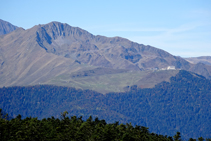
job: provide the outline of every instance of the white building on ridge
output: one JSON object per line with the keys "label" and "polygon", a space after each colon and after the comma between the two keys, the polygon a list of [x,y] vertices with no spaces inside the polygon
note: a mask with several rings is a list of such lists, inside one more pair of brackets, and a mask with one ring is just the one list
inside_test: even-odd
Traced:
{"label": "white building on ridge", "polygon": [[175,66],[169,66],[168,65],[167,70],[175,70]]}

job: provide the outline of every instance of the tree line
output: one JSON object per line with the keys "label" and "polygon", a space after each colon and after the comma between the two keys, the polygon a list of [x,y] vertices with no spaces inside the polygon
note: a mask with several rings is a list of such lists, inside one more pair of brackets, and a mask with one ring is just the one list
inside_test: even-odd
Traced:
{"label": "tree line", "polygon": [[[1,141],[19,140],[28,141],[37,141],[41,140],[43,141],[47,140],[54,141],[52,140],[58,141],[56,140],[63,141],[148,141],[146,140],[153,141],[181,141],[180,132],[177,132],[173,137],[165,135],[159,135],[155,133],[150,133],[147,127],[141,126],[132,126],[131,123],[121,124],[117,122],[107,124],[105,120],[101,120],[97,118],[93,119],[91,115],[87,120],[83,120],[82,117],[78,117],[74,116],[70,117],[67,116],[68,112],[66,111],[61,114],[60,118],[54,118],[53,116],[50,118],[44,118],[40,120],[36,118],[28,117],[22,119],[21,115],[18,115],[16,118],[8,119],[8,114],[4,115],[0,108],[0,137]],[[205,139],[201,137],[197,141],[202,141]],[[196,141],[196,139],[190,138],[189,141]],[[211,141],[211,139],[206,139],[206,141]]]}

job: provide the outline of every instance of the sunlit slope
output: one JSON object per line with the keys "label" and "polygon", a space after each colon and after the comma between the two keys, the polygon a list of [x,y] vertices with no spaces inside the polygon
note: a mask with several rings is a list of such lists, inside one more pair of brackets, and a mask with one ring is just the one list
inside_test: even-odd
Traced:
{"label": "sunlit slope", "polygon": [[56,85],[65,86],[69,86],[78,88],[83,89],[88,89],[97,91],[101,93],[116,92],[121,92],[126,91],[131,87],[129,86],[137,85],[138,87],[145,88],[151,88],[155,86],[157,84],[163,81],[169,81],[170,77],[174,76],[179,72],[178,70],[174,70],[156,71],[157,72],[149,71],[134,71],[114,70],[114,72],[112,73],[108,73],[109,69],[106,70],[108,71],[101,74],[97,73],[97,71],[102,71],[102,68],[98,68],[93,70],[83,71],[71,74],[63,74],[56,77],[44,84]]}

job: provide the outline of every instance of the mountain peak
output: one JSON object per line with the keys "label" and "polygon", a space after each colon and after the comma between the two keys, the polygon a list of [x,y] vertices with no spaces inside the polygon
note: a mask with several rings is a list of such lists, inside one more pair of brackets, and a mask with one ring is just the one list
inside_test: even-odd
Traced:
{"label": "mountain peak", "polygon": [[13,25],[12,24],[1,19],[0,20],[0,35],[8,34],[9,33],[13,31],[19,27]]}
{"label": "mountain peak", "polygon": [[107,37],[99,35],[95,36],[85,30],[78,27],[73,27],[65,23],[61,23],[56,21],[54,21],[47,24],[39,25],[36,32],[37,40],[38,44],[48,52],[61,56],[74,59],[86,64],[103,67],[108,67],[116,69],[123,69],[138,70],[158,68],[162,68],[173,65],[177,68],[185,68],[184,64],[189,63],[182,59],[174,56],[170,54],[163,50],[154,47],[136,43],[124,38],[116,36],[117,37]]}
{"label": "mountain peak", "polygon": [[89,36],[93,36],[92,34],[78,27],[74,27],[69,25],[68,24],[55,21],[54,21],[52,22],[51,22],[47,24],[40,25],[52,38],[53,39],[55,40],[56,39],[60,36],[77,36],[81,37],[84,36],[82,37]]}
{"label": "mountain peak", "polygon": [[[55,21],[49,23],[37,25],[29,29],[23,31],[19,29],[6,36],[3,36],[0,49],[7,51],[8,55],[12,57],[18,53],[14,53],[19,47],[19,52],[24,56],[23,51],[28,53],[29,49],[32,57],[35,51],[40,51],[37,54],[41,54],[41,52],[46,55],[57,57],[65,62],[71,60],[84,64],[96,67],[101,67],[113,69],[120,69],[137,71],[144,70],[159,70],[165,68],[169,66],[175,66],[176,69],[181,69],[190,70],[190,68],[193,68],[193,64],[191,64],[182,58],[174,56],[167,52],[163,50],[147,45],[139,44],[131,41],[125,38],[119,37],[107,37],[98,35],[96,36],[78,27],[73,27],[65,23],[62,23]],[[210,76],[209,70],[211,69],[207,68],[208,72],[202,71],[206,76]],[[4,55],[1,60],[3,61]],[[13,56],[11,52],[13,52]],[[6,53],[2,53],[3,55]],[[36,58],[37,56],[33,56]]]}

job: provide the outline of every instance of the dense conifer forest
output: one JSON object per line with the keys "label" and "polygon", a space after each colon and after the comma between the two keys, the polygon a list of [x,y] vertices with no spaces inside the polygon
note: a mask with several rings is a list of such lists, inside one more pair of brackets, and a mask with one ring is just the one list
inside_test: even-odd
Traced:
{"label": "dense conifer forest", "polygon": [[[147,127],[141,126],[132,126],[131,123],[121,124],[118,122],[108,124],[105,120],[100,120],[97,118],[93,119],[91,115],[86,121],[82,120],[82,117],[77,118],[76,116],[69,117],[67,116],[68,112],[66,111],[62,113],[60,118],[54,118],[53,116],[50,118],[39,120],[37,118],[27,117],[24,119],[21,118],[21,115],[19,115],[15,118],[8,120],[8,116],[1,113],[2,110],[0,108],[0,137],[1,141],[18,140],[24,140],[31,141],[44,140],[75,141],[89,141],[87,140],[94,141],[145,141],[149,140],[154,141],[160,140],[161,141],[181,141],[180,132],[177,132],[173,137],[165,135],[159,135],[154,133],[150,133]],[[198,141],[202,141],[205,139],[199,136]],[[196,141],[196,139],[190,138],[189,141]],[[211,139],[206,139],[206,141],[211,141]]]}
{"label": "dense conifer forest", "polygon": [[[58,124],[63,123],[67,117],[60,121],[60,112],[67,111],[71,117],[72,116],[83,117],[83,119],[74,117],[78,122],[81,120],[90,120],[94,123],[90,118],[91,115],[93,118],[104,119],[108,124],[103,125],[106,127],[111,126],[116,128],[123,124],[126,127],[125,130],[130,127],[134,129],[138,126],[148,127],[150,132],[163,135],[173,136],[179,131],[181,138],[187,140],[191,138],[199,139],[199,137],[210,138],[211,136],[211,84],[210,80],[196,74],[185,71],[180,71],[176,76],[171,78],[170,82],[163,82],[151,89],[140,89],[136,86],[131,87],[129,91],[122,93],[109,93],[105,95],[89,90],[83,90],[67,87],[43,85],[36,86],[20,87],[16,86],[12,87],[5,87],[0,89],[0,107],[14,119],[5,122],[18,124],[18,119],[22,122],[37,121],[36,125],[41,124],[43,120],[54,122],[58,121]],[[17,117],[20,113],[23,119],[22,121]],[[73,117],[66,120],[71,123]],[[116,120],[121,124],[115,124]],[[48,125],[52,127],[57,125]],[[131,137],[136,138],[135,135]]]}

